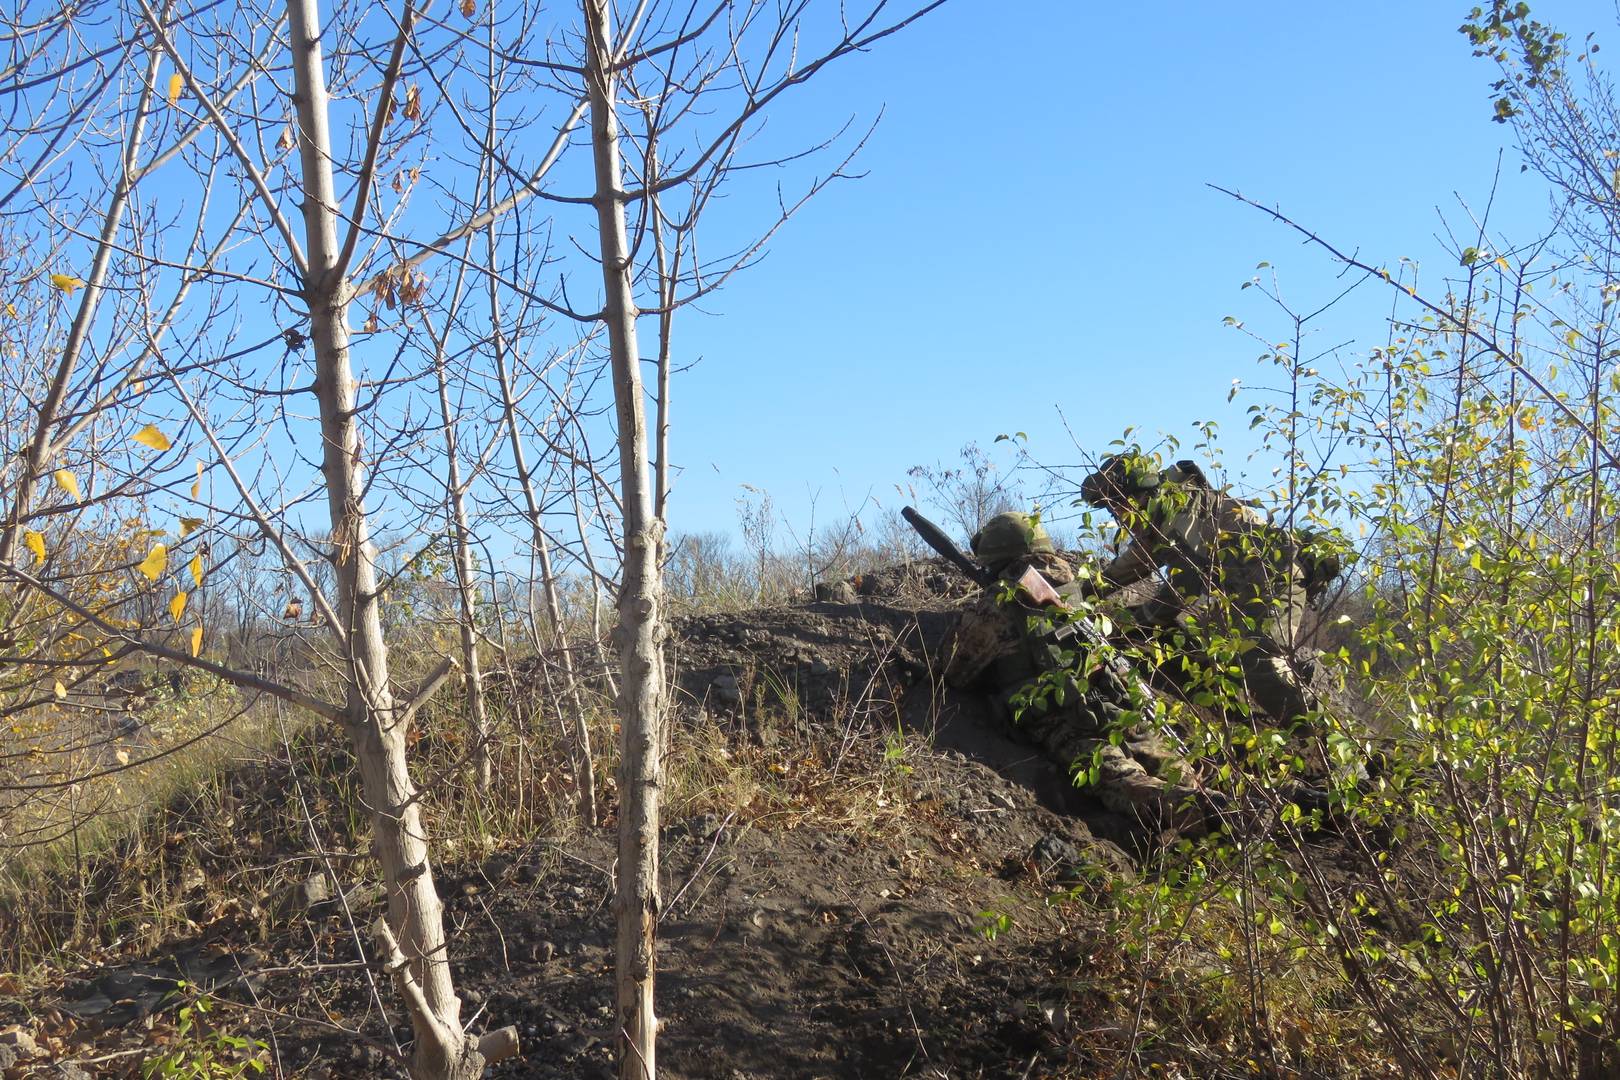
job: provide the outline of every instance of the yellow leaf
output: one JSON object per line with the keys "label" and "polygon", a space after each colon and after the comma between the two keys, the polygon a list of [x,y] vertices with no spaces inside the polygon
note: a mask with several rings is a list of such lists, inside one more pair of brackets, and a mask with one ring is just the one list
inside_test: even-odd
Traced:
{"label": "yellow leaf", "polygon": [[156,580],[164,571],[167,565],[167,552],[165,544],[159,543],[154,545],[147,557],[138,565],[137,569],[150,580]]}
{"label": "yellow leaf", "polygon": [[130,758],[128,750],[120,748],[114,754],[115,759],[119,765],[128,765]]}
{"label": "yellow leaf", "polygon": [[36,563],[43,564],[46,558],[46,549],[43,537],[40,533],[30,530],[24,530],[24,544],[35,557]]}
{"label": "yellow leaf", "polygon": [[188,598],[188,593],[183,592],[177,592],[168,605],[168,609],[174,621],[179,622],[186,607]]}
{"label": "yellow leaf", "polygon": [[180,520],[180,534],[182,538],[187,536],[201,527],[204,523],[203,519],[190,517],[182,517]]}
{"label": "yellow leaf", "polygon": [[191,636],[191,652],[194,657],[199,654],[203,636],[203,627],[199,625],[193,629]]}
{"label": "yellow leaf", "polygon": [[85,284],[82,280],[70,275],[58,273],[54,273],[49,276],[50,283],[56,288],[71,297],[74,291]]}
{"label": "yellow leaf", "polygon": [[194,555],[189,565],[190,572],[195,584],[200,586],[202,582],[204,571],[204,564],[200,554]]}
{"label": "yellow leaf", "polygon": [[169,449],[171,444],[168,438],[154,425],[148,424],[133,436],[134,441],[158,451],[165,451]]}
{"label": "yellow leaf", "polygon": [[5,306],[5,309],[9,317],[14,318],[18,317],[18,311],[14,304],[8,302]]}
{"label": "yellow leaf", "polygon": [[177,104],[183,88],[183,81],[182,76],[178,73],[172,73],[169,80],[167,95],[168,101],[171,106]]}
{"label": "yellow leaf", "polygon": [[67,695],[67,691],[62,682],[56,681],[54,685],[54,693],[57,699],[65,699]]}
{"label": "yellow leaf", "polygon": [[55,483],[77,501],[82,502],[83,500],[75,473],[65,469],[60,469],[53,472]]}
{"label": "yellow leaf", "polygon": [[1496,264],[1503,272],[1509,272],[1511,269],[1509,264],[1505,257],[1500,257],[1496,260]]}
{"label": "yellow leaf", "polygon": [[198,461],[196,464],[196,470],[197,478],[191,489],[191,496],[195,498],[199,497],[204,469],[202,462]]}

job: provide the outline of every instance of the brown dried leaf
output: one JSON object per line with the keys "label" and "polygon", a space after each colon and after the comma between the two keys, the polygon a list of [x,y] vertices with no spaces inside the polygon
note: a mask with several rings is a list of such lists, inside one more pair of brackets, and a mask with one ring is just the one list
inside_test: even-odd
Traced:
{"label": "brown dried leaf", "polygon": [[403,110],[405,118],[414,121],[419,120],[421,116],[421,104],[419,86],[413,85],[407,89]]}

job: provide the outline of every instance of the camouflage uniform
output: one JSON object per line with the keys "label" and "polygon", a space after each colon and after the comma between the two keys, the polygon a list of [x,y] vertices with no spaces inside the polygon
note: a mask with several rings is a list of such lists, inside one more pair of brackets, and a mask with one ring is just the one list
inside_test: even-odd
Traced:
{"label": "camouflage uniform", "polygon": [[[1067,679],[1062,705],[1047,699],[1018,708],[1014,699],[1046,673],[1062,670],[1068,647],[1051,638],[1051,622],[1034,607],[1000,597],[1007,589],[987,589],[963,612],[948,647],[944,678],[950,687],[987,692],[1014,721],[1018,734],[1039,747],[1047,758],[1079,774],[1097,765],[1097,776],[1085,789],[1108,809],[1162,827],[1172,823],[1196,790],[1175,780],[1187,769],[1149,724],[1139,724],[1123,733],[1119,746],[1109,739],[1131,697],[1122,677],[1105,667],[1092,675],[1085,689],[1072,676]],[[1029,566],[1038,570],[1064,596],[1073,596],[1078,583],[1068,562],[1050,551],[1036,551],[993,568],[1010,588]]]}
{"label": "camouflage uniform", "polygon": [[1307,604],[1304,573],[1286,532],[1273,526],[1248,505],[1208,486],[1196,465],[1186,461],[1152,479],[1138,474],[1138,482],[1110,487],[1105,476],[1119,458],[1113,458],[1082,488],[1087,498],[1116,512],[1129,539],[1124,549],[1100,571],[1107,586],[1124,587],[1158,574],[1157,588],[1133,610],[1141,622],[1154,627],[1185,626],[1206,634],[1245,639],[1237,655],[1251,699],[1278,723],[1289,723],[1307,713],[1315,702],[1291,662]]}

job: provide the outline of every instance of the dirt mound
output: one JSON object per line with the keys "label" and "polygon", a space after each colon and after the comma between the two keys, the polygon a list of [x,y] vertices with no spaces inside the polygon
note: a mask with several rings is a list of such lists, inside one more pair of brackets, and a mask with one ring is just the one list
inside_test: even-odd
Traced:
{"label": "dirt mound", "polygon": [[[913,752],[898,760],[867,746],[847,758],[850,773],[873,790],[873,820],[827,829],[810,814],[779,827],[705,813],[665,827],[660,951],[663,1076],[707,1079],[853,1077],[1055,1075],[1072,1061],[1073,1050],[1039,1003],[1061,993],[1063,973],[1074,962],[1057,914],[1037,899],[1068,881],[1106,881],[1130,871],[1116,851],[1092,841],[1083,824],[1045,809],[1024,789],[958,754]],[[612,836],[599,832],[548,839],[440,874],[465,1012],[519,1027],[525,1053],[491,1075],[575,1080],[611,1076]],[[410,1037],[387,985],[352,959],[354,932],[381,912],[369,895],[342,911],[327,906],[295,918],[266,945],[247,945],[252,918],[220,919],[201,938],[175,945],[167,955],[222,954],[253,974],[248,989],[218,991],[224,1001],[274,1003],[274,1015],[246,1014],[249,1032],[272,1046],[282,1074],[315,1077],[397,1076],[394,1051]],[[140,1063],[172,1040],[174,999],[156,1007],[153,1027],[72,1022],[77,979],[55,994],[4,1014],[32,1030],[49,1029],[54,1062],[85,1063],[94,1075],[138,1077]],[[1015,908],[1022,932],[985,940],[986,923]],[[118,970],[90,973],[97,986],[121,979]],[[331,1029],[358,1028],[360,1039]]]}
{"label": "dirt mound", "polygon": [[838,740],[860,731],[888,730],[909,737],[921,736],[935,750],[958,752],[1032,792],[1046,809],[1081,818],[1097,834],[1125,848],[1142,846],[1139,824],[1110,813],[1076,789],[1065,770],[1039,756],[1028,744],[1015,740],[1006,719],[992,712],[984,697],[945,688],[937,671],[947,638],[963,602],[977,589],[941,558],[887,567],[834,584],[830,592],[855,598],[848,602],[823,600],[782,607],[686,617],[673,626],[671,656],[676,673],[677,709],[692,710],[766,746],[781,738]]}
{"label": "dirt mound", "polygon": [[[718,757],[741,781],[671,798],[664,843],[660,994],[662,1074],[675,1079],[1060,1076],[1085,1064],[1063,1022],[1066,979],[1080,961],[1069,909],[1044,902],[1057,888],[1104,889],[1132,872],[1128,858],[1086,827],[1084,802],[1060,771],[1012,740],[981,699],[941,689],[933,666],[966,585],[940,564],[920,563],[858,578],[856,599],[682,619],[670,637],[678,690],[673,743]],[[467,864],[448,860],[438,869],[458,981],[473,1028],[517,1024],[524,1052],[492,1075],[576,1080],[612,1076],[612,830],[565,827],[556,835]],[[129,971],[174,967],[164,957],[202,955],[245,976],[215,992],[243,1034],[265,1041],[276,1075],[323,1077],[402,1076],[395,1053],[410,1035],[393,993],[375,967],[356,962],[356,943],[381,909],[366,859],[333,864],[345,878],[317,891],[346,903],[238,905],[156,956],[127,957]],[[0,1005],[0,1019],[49,1037],[50,1059],[98,1075],[138,1077],[142,1061],[171,1043],[181,994],[142,1006],[143,1023],[113,1024],[74,1016],[84,985],[117,982],[117,963],[66,976],[42,997]]]}
{"label": "dirt mound", "polygon": [[958,601],[971,587],[939,559],[888,567],[818,590],[836,598],[791,606],[692,616],[677,620],[671,631],[671,659],[677,673],[678,707],[692,707],[722,718],[747,720],[767,711],[801,713],[824,721],[843,708],[895,703],[909,686],[930,675],[930,658],[936,656],[951,625]]}

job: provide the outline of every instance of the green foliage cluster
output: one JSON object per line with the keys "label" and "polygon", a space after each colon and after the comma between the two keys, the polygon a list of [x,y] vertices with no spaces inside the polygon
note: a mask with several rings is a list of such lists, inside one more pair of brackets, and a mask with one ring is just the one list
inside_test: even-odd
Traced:
{"label": "green foliage cluster", "polygon": [[264,1042],[235,1035],[205,1021],[212,1007],[210,999],[205,995],[178,1010],[173,1042],[161,1053],[149,1057],[141,1066],[141,1080],[234,1080],[264,1074],[267,1068],[266,1056],[268,1048]]}
{"label": "green foliage cluster", "polygon": [[[1135,896],[1145,939],[1163,941],[1215,896],[1241,930],[1228,973],[1254,988],[1246,1003],[1255,1059],[1288,1064],[1274,1036],[1285,1019],[1271,983],[1279,969],[1316,971],[1321,996],[1362,1009],[1374,1022],[1353,1037],[1374,1042],[1414,1075],[1600,1077],[1620,1068],[1620,716],[1620,544],[1613,467],[1620,375],[1604,327],[1614,295],[1600,290],[1589,306],[1550,312],[1532,286],[1562,299],[1592,280],[1577,267],[1546,275],[1496,256],[1480,242],[1451,298],[1365,357],[1328,372],[1298,359],[1306,319],[1283,347],[1270,342],[1262,359],[1283,376],[1277,398],[1253,406],[1254,425],[1283,464],[1267,497],[1275,520],[1357,536],[1353,586],[1319,621],[1320,667],[1338,687],[1300,727],[1281,725],[1248,706],[1240,655],[1254,644],[1242,625],[1191,625],[1140,644],[1133,661],[1145,670],[1175,668],[1186,693],[1166,718],[1215,786],[1234,795],[1234,812],[1217,835],[1166,854],[1163,873]],[[1551,339],[1530,343],[1519,328],[1553,325]]]}

